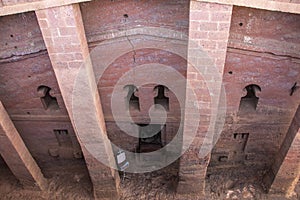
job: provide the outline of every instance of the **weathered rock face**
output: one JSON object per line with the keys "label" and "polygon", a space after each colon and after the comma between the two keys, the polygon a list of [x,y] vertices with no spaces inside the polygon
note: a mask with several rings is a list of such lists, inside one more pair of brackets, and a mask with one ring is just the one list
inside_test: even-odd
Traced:
{"label": "weathered rock face", "polygon": [[[170,88],[158,85],[162,79],[172,83],[177,81],[172,75],[163,77],[158,73],[138,73],[131,75],[132,83],[125,84],[122,91],[125,95],[118,100],[118,107],[130,112],[133,121],[114,118],[112,107],[112,98],[115,87],[123,77],[131,71],[137,71],[139,66],[152,64],[168,66],[185,79],[189,79],[195,87],[195,93],[203,109],[200,114],[205,123],[198,131],[206,133],[211,113],[211,97],[218,94],[208,90],[203,78],[190,69],[186,57],[158,47],[171,44],[190,58],[195,59],[200,66],[204,65],[200,57],[193,58],[193,47],[200,46],[216,67],[223,74],[221,78],[225,89],[226,101],[226,120],[221,135],[211,154],[200,160],[198,155],[203,135],[198,135],[192,147],[181,160],[162,170],[144,174],[129,174],[120,186],[120,199],[231,199],[278,198],[265,194],[275,179],[274,191],[291,190],[290,185],[297,185],[299,148],[296,136],[298,132],[296,110],[299,104],[300,60],[300,15],[234,6],[231,14],[232,7],[228,5],[198,2],[193,4],[187,0],[152,0],[146,1],[126,0],[80,2],[80,7],[84,28],[74,32],[87,39],[86,50],[92,53],[99,47],[105,49],[103,57],[91,56],[102,106],[105,125],[109,139],[118,147],[134,152],[140,151],[140,140],[127,134],[119,125],[129,126],[133,123],[145,126],[150,122],[149,109],[155,104],[159,104],[167,110],[166,123],[162,125],[160,145],[166,145],[175,138],[185,111],[193,119],[193,110],[184,110],[174,92]],[[27,147],[46,177],[50,179],[50,192],[56,191],[54,198],[48,192],[31,194],[22,190],[12,174],[6,175],[7,184],[0,185],[0,193],[6,193],[5,198],[34,198],[41,196],[45,199],[57,198],[82,199],[91,199],[91,183],[78,140],[68,114],[61,92],[64,85],[59,85],[53,70],[51,54],[55,51],[66,53],[72,52],[79,46],[73,45],[71,26],[73,21],[66,17],[53,28],[48,20],[59,21],[55,12],[48,16],[40,15],[39,24],[35,12],[28,12],[0,17],[0,99]],[[176,194],[177,183],[179,179],[186,183],[181,190],[194,192],[204,185],[206,175],[206,197]],[[158,81],[136,86],[136,81],[146,79],[151,76]],[[19,1],[1,0],[0,7],[28,1]],[[1,173],[5,174],[9,171],[3,160],[0,158]],[[300,3],[300,0],[276,0],[280,2]],[[71,67],[59,62],[61,54],[56,63],[63,68]],[[185,124],[190,127],[196,125],[192,119]],[[72,57],[68,59],[75,65],[80,62]],[[101,73],[101,66],[109,60],[105,70]],[[68,38],[69,46],[62,46],[65,38]],[[105,172],[102,178],[111,178],[110,174]],[[92,165],[98,162],[94,158],[89,158]],[[41,27],[50,30],[42,35]],[[116,57],[112,57],[116,51],[123,52]],[[53,38],[61,38],[61,42],[54,42]],[[81,59],[82,54],[72,55]],[[185,98],[185,86],[181,92]],[[299,195],[299,183],[295,190]],[[45,43],[55,46],[46,48]],[[218,83],[214,82],[214,87],[218,89]],[[98,181],[105,186],[106,181]],[[64,185],[71,179],[71,184]],[[296,193],[292,198],[299,198]],[[17,189],[16,195],[11,191]],[[125,104],[128,99],[132,103]]]}
{"label": "weathered rock face", "polygon": [[[163,84],[166,79],[168,83],[177,82],[172,76],[159,78],[159,73],[153,75],[152,82],[140,85],[136,85],[138,81],[145,79],[151,75],[140,71],[135,73],[140,66],[147,65],[150,67],[158,64],[162,66],[170,67],[185,79],[186,75],[187,61],[182,55],[178,55],[165,49],[161,49],[155,44],[176,44],[176,40],[182,40],[179,47],[181,51],[187,52],[187,39],[172,37],[164,32],[156,31],[149,32],[147,28],[153,28],[159,30],[164,29],[176,31],[187,36],[188,30],[189,1],[166,1],[164,2],[155,0],[147,3],[134,1],[125,2],[121,1],[95,1],[81,4],[81,8],[85,30],[96,75],[101,65],[107,61],[98,60],[99,55],[93,56],[94,52],[99,48],[106,48],[108,42],[112,51],[121,51],[117,58],[111,58],[114,52],[107,52],[105,60],[112,60],[101,74],[96,77],[100,96],[107,128],[108,136],[115,145],[135,153],[139,148],[139,139],[128,135],[125,130],[119,127],[118,124],[128,127],[133,123],[144,125],[150,123],[149,109],[154,106],[159,92],[157,88],[160,84],[166,86],[162,92],[164,97],[165,103],[160,103],[168,110],[166,122],[164,126],[164,130],[161,134],[161,140],[163,145],[167,145],[176,135],[182,118],[182,108],[179,103],[178,96],[175,95],[171,88]],[[113,112],[112,106],[117,106],[112,103],[114,91],[120,83],[118,82],[127,75],[133,72],[130,76],[130,81],[122,86],[124,94],[118,101],[120,109],[129,110],[132,121],[125,119],[116,119]],[[129,104],[129,108],[125,109],[126,105],[127,89],[131,84],[138,89],[136,100],[137,106]],[[130,44],[130,49],[124,52],[119,49],[127,45]],[[164,72],[162,67],[162,73],[168,74],[167,69]],[[186,93],[182,90],[183,99]],[[97,13],[102,13],[101,16]]]}
{"label": "weathered rock face", "polygon": [[[34,12],[29,12],[20,14],[2,17],[0,18],[2,30],[1,37],[0,84],[0,98],[29,150],[42,168],[51,168],[59,162],[57,157],[71,159],[81,158],[81,150],[76,138],[60,93],[46,48]],[[53,98],[57,107],[50,106],[52,104],[43,105],[42,100],[46,94],[41,94],[39,90],[41,86],[49,87],[48,96]],[[54,130],[65,130],[60,139]],[[62,139],[66,141],[61,143]],[[55,155],[50,152],[56,152]]]}
{"label": "weathered rock face", "polygon": [[124,1],[94,1],[80,4],[86,33],[88,41],[91,42],[102,34],[111,34],[111,32],[117,32],[139,27],[153,27],[166,28],[183,32],[188,35],[189,19],[189,1],[185,0],[166,1],[154,0],[147,2],[130,0],[126,2]]}
{"label": "weathered rock face", "polygon": [[29,12],[13,15],[4,16],[0,18],[0,22],[2,26],[0,35],[1,37],[0,46],[0,52],[1,62],[8,60],[12,57],[14,61],[19,57],[36,53],[46,50],[40,29],[38,25],[36,17],[34,12]]}
{"label": "weathered rock face", "polygon": [[[226,122],[221,136],[213,151],[212,158],[209,169],[213,171],[219,168],[235,166],[239,170],[256,168],[259,171],[269,170],[273,164],[279,150],[290,126],[291,121],[299,104],[299,93],[291,93],[291,88],[300,79],[299,69],[299,33],[300,27],[298,21],[300,16],[284,13],[272,12],[268,11],[235,7],[233,11],[225,69],[224,70],[223,82],[226,90],[227,104],[227,111]],[[249,97],[251,92],[246,87],[250,85],[256,85],[260,88],[255,91],[255,97],[244,105],[243,97]],[[263,179],[264,172],[261,175],[254,173],[253,176],[261,176]]]}

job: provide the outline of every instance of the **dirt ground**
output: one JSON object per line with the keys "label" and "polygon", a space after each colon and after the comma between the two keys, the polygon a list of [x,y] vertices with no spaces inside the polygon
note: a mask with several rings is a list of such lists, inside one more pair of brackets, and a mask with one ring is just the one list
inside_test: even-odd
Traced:
{"label": "dirt ground", "polygon": [[[284,196],[271,196],[266,194],[258,179],[252,176],[255,172],[235,173],[235,170],[220,170],[207,178],[206,197],[184,196],[176,195],[175,191],[177,180],[178,164],[175,163],[161,170],[149,173],[141,174],[134,174],[126,173],[124,179],[121,173],[122,180],[120,188],[120,196],[119,200],[189,200],[187,199],[195,200],[199,199],[212,200],[236,199],[273,200],[284,200]],[[44,174],[46,175],[53,174],[49,181],[49,189],[43,192],[39,191],[25,190],[18,182],[11,173],[8,168],[0,168],[0,199],[5,200],[89,200],[93,199],[92,194],[92,186],[89,178],[86,169],[77,164],[73,165],[67,166],[69,170],[65,170],[65,162]],[[299,184],[296,189],[297,193],[290,200],[300,200],[300,189]]]}

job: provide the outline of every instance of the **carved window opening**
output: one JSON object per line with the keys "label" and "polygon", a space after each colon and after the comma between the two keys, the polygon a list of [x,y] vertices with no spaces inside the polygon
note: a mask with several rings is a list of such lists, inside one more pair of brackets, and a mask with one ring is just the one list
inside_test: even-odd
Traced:
{"label": "carved window opening", "polygon": [[252,84],[250,85],[249,85],[244,88],[247,92],[246,96],[245,96],[241,98],[239,110],[242,111],[254,111],[256,110],[259,98],[256,95],[256,93],[261,91],[261,89],[258,85]]}
{"label": "carved window opening", "polygon": [[58,101],[57,103],[57,98],[50,95],[51,88],[47,86],[39,86],[37,90],[39,94],[42,104],[45,110],[58,110],[59,108]]}
{"label": "carved window opening", "polygon": [[227,162],[228,160],[228,156],[219,156],[218,159],[219,162]]}
{"label": "carved window opening", "polygon": [[233,137],[236,142],[236,151],[240,152],[244,152],[248,139],[249,135],[249,133],[235,133],[234,132]]}
{"label": "carved window opening", "polygon": [[71,133],[70,135],[67,129],[54,129],[53,131],[57,140],[58,146],[50,146],[48,150],[50,156],[54,157],[58,157],[68,159],[74,159],[72,158],[81,159],[82,157],[82,153],[80,148],[76,142],[74,142],[74,138]]}
{"label": "carved window opening", "polygon": [[169,98],[165,96],[165,92],[169,89],[168,88],[162,85],[159,85],[155,87],[154,90],[157,90],[157,95],[154,99],[155,106],[156,105],[160,105],[165,108],[165,110],[169,111]]}
{"label": "carved window opening", "polygon": [[137,150],[137,152],[141,153],[142,152],[150,152],[158,150],[163,147],[162,135],[162,131],[161,130],[162,126],[158,124],[139,124],[139,144]]}
{"label": "carved window opening", "polygon": [[64,147],[72,147],[72,142],[70,136],[68,132],[68,130],[53,130],[57,139],[59,146]]}
{"label": "carved window opening", "polygon": [[128,109],[140,110],[139,96],[138,98],[134,93],[138,91],[137,87],[133,85],[126,85],[128,86],[123,87],[128,89],[128,93],[126,99],[126,104],[128,107]]}

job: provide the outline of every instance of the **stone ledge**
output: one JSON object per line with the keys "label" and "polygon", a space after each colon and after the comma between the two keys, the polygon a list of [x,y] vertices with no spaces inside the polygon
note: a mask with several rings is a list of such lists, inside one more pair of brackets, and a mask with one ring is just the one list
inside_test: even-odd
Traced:
{"label": "stone ledge", "polygon": [[272,11],[276,11],[292,13],[300,14],[300,4],[298,3],[292,3],[282,2],[267,0],[250,0],[252,1],[246,0],[195,0],[197,1],[204,2],[221,4],[239,6],[248,7],[252,8],[263,9]]}
{"label": "stone ledge", "polygon": [[92,1],[90,0],[43,0],[45,1],[40,1],[24,3],[6,6],[1,6],[0,9],[0,16],[8,15],[26,12],[38,10],[55,7],[68,5],[78,3]]}

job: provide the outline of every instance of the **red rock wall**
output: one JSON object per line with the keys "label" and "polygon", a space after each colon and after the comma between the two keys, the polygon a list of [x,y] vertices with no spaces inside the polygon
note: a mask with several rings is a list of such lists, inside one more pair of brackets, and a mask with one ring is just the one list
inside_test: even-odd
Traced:
{"label": "red rock wall", "polygon": [[[145,64],[157,63],[169,66],[171,66],[181,74],[185,77],[186,75],[186,60],[179,56],[162,50],[152,49],[144,49],[142,50],[136,51],[136,62],[133,62],[132,57],[132,52],[126,54],[120,57],[107,68],[102,76],[99,81],[98,86],[100,94],[102,101],[105,117],[107,121],[112,121],[113,117],[111,107],[111,98],[112,92],[115,86],[119,80],[124,74],[133,69],[137,66]],[[154,97],[153,91],[156,84],[147,84],[139,88],[139,92],[147,94],[147,98],[143,98],[144,102],[140,102],[140,112],[133,112],[131,116],[133,117],[136,123],[146,123],[147,119],[149,119],[148,112],[149,107],[154,105]],[[181,111],[177,97],[171,91],[169,99],[169,109],[168,116],[169,120],[174,121],[180,121],[180,115]],[[141,76],[148,76],[146,73]],[[177,80],[169,80],[172,82]],[[142,106],[146,106],[145,110]],[[157,80],[158,82],[161,80]]]}
{"label": "red rock wall", "polygon": [[[282,143],[299,102],[299,91],[290,96],[290,91],[294,84],[300,80],[299,60],[300,56],[299,51],[300,46],[299,43],[300,25],[299,24],[300,16],[291,14],[253,9],[240,7],[234,7],[233,12],[230,33],[229,44],[224,72],[223,81],[225,88],[227,100],[227,111],[226,122],[221,136],[214,150],[210,166],[236,166],[242,163],[262,169],[268,169],[272,163]],[[241,97],[245,96],[247,92],[242,89],[251,84],[256,84],[261,88],[261,92],[257,92],[258,102],[256,110],[243,112],[239,110]],[[240,144],[244,142],[241,138],[234,138],[234,134],[241,134],[244,133],[249,133],[244,150],[239,149]],[[227,156],[228,161],[220,161],[220,156]]]}
{"label": "red rock wall", "polygon": [[[226,122],[221,136],[213,151],[211,163],[211,170],[215,167],[234,166],[243,163],[249,166],[254,166],[261,170],[268,169],[284,140],[286,133],[299,102],[299,90],[290,97],[290,90],[295,82],[299,83],[300,73],[299,67],[300,37],[299,15],[238,7],[234,7],[231,24],[229,42],[223,80],[226,91],[227,105],[227,111]],[[58,143],[52,130],[57,129],[67,129],[72,136],[75,147],[78,147],[50,62],[34,13],[30,12],[0,18],[1,31],[0,36],[0,99],[3,103],[32,154],[40,165],[45,168],[56,161],[48,152],[50,148],[58,148]],[[91,51],[97,45],[101,45],[104,40],[114,43],[114,34],[134,28],[143,27],[159,27],[182,32],[188,35],[189,21],[189,0],[165,1],[154,0],[150,1],[119,0],[115,1],[105,0],[82,3],[81,8],[86,33]],[[138,65],[156,62],[170,66],[186,77],[186,60],[168,51],[149,49],[143,49],[135,51],[131,51],[121,56],[112,63],[104,73],[98,84],[108,133],[113,142],[125,148],[133,151],[137,142],[136,138],[131,138],[120,130],[116,125],[111,112],[111,96],[113,88],[122,75]],[[227,34],[222,35],[211,33],[215,31],[221,31],[229,24],[220,22],[224,16],[220,15],[212,15],[215,23],[206,23],[207,17],[197,10],[193,14],[193,18],[198,19],[204,23],[192,22],[191,25],[194,31],[191,36],[200,39],[204,49],[217,51],[212,56],[225,53],[218,52],[218,48],[224,47],[223,37]],[[260,86],[262,92],[256,93],[259,99],[256,111],[243,113],[239,112],[240,99],[247,94],[243,89],[250,84],[256,84]],[[52,87],[52,93],[57,99],[60,109],[56,111],[45,110],[36,89],[41,85]],[[167,121],[167,134],[176,132],[180,118],[180,109],[175,96],[170,92],[170,108]],[[146,96],[140,104],[149,106],[153,104],[153,85],[146,85],[140,88]],[[144,108],[142,112],[131,112],[136,123],[149,123],[148,109]],[[250,134],[242,138],[234,138],[236,134]],[[221,60],[216,59],[214,64],[218,67],[222,64]],[[203,39],[201,30],[205,30],[207,38]],[[227,156],[227,161],[220,160],[220,156]],[[165,37],[160,31],[156,37]],[[241,143],[246,146],[241,148]],[[213,12],[214,6],[210,8]],[[148,38],[141,36],[144,40]],[[213,39],[220,42],[211,41]]]}
{"label": "red rock wall", "polygon": [[[81,3],[81,8],[86,34],[89,41],[90,41],[92,37],[98,34],[102,34],[116,31],[120,31],[136,27],[155,27],[166,28],[183,32],[187,34],[188,30],[189,4],[189,0],[165,0],[167,1],[155,0],[146,1],[144,0],[140,1],[128,0],[130,1],[118,0],[113,1],[107,0],[101,1],[93,1],[85,3]],[[127,19],[124,15],[128,15]]]}
{"label": "red rock wall", "polygon": [[[79,147],[69,120],[67,113],[46,49],[34,12],[20,14],[7,16],[0,18],[1,29],[0,38],[0,98],[15,124],[26,145],[42,169],[50,169],[58,159],[52,156],[58,153],[63,158],[72,158],[72,153],[78,153]],[[95,1],[81,4],[81,8],[87,37],[92,48],[94,42],[98,43],[102,41],[94,37],[113,31],[119,31],[125,28],[134,28],[142,26],[161,27],[183,32],[187,35],[188,29],[189,1],[153,1],[147,2],[129,1],[110,1]],[[110,101],[111,92],[114,85],[125,72],[137,65],[152,63],[158,63],[170,66],[186,77],[186,61],[179,56],[163,50],[143,49],[136,52],[136,63],[132,63],[132,52],[122,56],[113,63],[105,72],[98,85],[108,130],[115,143],[122,141],[120,135],[115,135],[121,131],[115,125],[111,114]],[[170,110],[168,114],[167,131],[176,134],[181,113],[177,98],[170,91]],[[58,99],[59,110],[45,110],[37,90],[41,84],[51,88],[50,94]],[[68,148],[60,148],[53,129],[67,129],[73,142],[73,152]],[[149,122],[148,110],[144,108],[143,112],[133,112],[136,123],[145,123]],[[151,106],[154,102],[154,95],[145,98],[142,104]],[[146,93],[151,92],[156,85],[148,85],[140,89]],[[168,141],[172,140],[173,134],[168,135]],[[127,141],[131,138],[127,135]],[[126,13],[128,17],[124,17]]]}
{"label": "red rock wall", "polygon": [[220,94],[222,81],[222,77],[225,60],[232,10],[232,6],[213,3],[209,3],[197,1],[191,1],[190,12],[189,43],[188,55],[189,61],[187,72],[187,79],[188,81],[187,88],[183,137],[185,139],[193,138],[186,152],[181,156],[180,161],[179,183],[177,189],[177,193],[185,194],[196,193],[200,195],[204,195],[206,173],[210,158],[210,147],[215,133],[215,129],[213,124],[216,122],[217,114],[219,112],[218,107],[223,107],[223,105],[219,105],[219,99],[222,98]]}
{"label": "red rock wall", "polygon": [[[188,34],[189,0],[166,1],[153,0],[149,1],[122,1],[124,0],[112,1],[107,0],[103,1],[94,1],[80,4],[86,33],[91,52],[96,45],[101,45],[105,35],[111,39],[111,43],[117,43],[117,40],[113,41],[119,36],[113,36],[123,31],[136,28],[153,27],[166,28],[172,30],[179,31],[185,34]],[[112,114],[111,104],[112,92],[118,80],[126,73],[138,66],[145,64],[157,63],[170,66],[176,70],[185,77],[186,75],[186,60],[179,56],[163,50],[147,48],[129,52],[116,59],[105,71],[99,81],[98,86],[100,94],[107,127],[108,133],[113,142],[132,150],[132,146],[136,146],[136,139],[127,135],[118,128],[114,122],[115,120]],[[139,123],[146,124],[150,122],[149,113],[149,109],[154,103],[154,90],[155,84],[148,84],[139,88],[140,98],[140,111],[134,111],[130,113],[135,123]],[[172,91],[169,91],[169,105],[170,109],[167,119],[167,133],[171,137],[177,133],[177,128],[175,131],[170,127],[178,125],[181,119],[180,116],[181,112],[178,100]],[[147,40],[147,36],[142,36],[138,39],[130,38],[135,45],[143,44],[143,40]],[[166,37],[163,33],[158,32],[158,37]],[[94,67],[97,66],[99,61],[93,61]],[[146,77],[150,75],[146,74],[139,74]],[[121,134],[117,137],[118,133]]]}
{"label": "red rock wall", "polygon": [[298,0],[270,0],[273,1],[281,2],[292,3],[296,3],[296,4],[300,3],[300,1]]}
{"label": "red rock wall", "polygon": [[[76,138],[63,102],[53,70],[43,40],[34,12],[20,14],[0,17],[0,23],[1,27],[0,40],[0,98],[29,150],[42,169],[50,169],[56,166],[59,161],[58,157],[59,155],[61,160],[68,159],[75,159],[73,152],[77,157],[81,157],[81,151]],[[42,84],[51,88],[50,94],[57,99],[59,110],[44,109],[40,96],[37,90]],[[56,129],[66,130],[68,131],[70,142],[73,144],[69,147],[60,147],[57,139],[54,133]],[[49,151],[55,152],[50,156]]]}
{"label": "red rock wall", "polygon": [[39,1],[41,0],[3,0],[1,1],[4,6],[11,6],[12,5],[25,3]]}
{"label": "red rock wall", "polygon": [[[0,98],[33,156],[36,158],[42,169],[50,166],[55,162],[55,158],[49,155],[49,150],[58,149],[58,143],[53,130],[56,129],[64,129],[68,130],[74,143],[75,153],[78,149],[78,144],[75,138],[56,80],[43,40],[34,12],[20,14],[7,16],[0,18],[1,29],[0,52]],[[112,30],[118,30],[124,27],[124,13],[128,15],[127,21],[125,27],[135,27],[139,25],[145,26],[164,27],[180,31],[187,33],[188,27],[188,1],[168,2],[156,1],[146,3],[133,1],[129,2],[121,1],[94,1],[89,3],[85,3],[81,5],[86,32],[87,36],[100,34]],[[123,68],[118,68],[123,72],[133,67],[131,56],[128,54],[116,61],[105,73],[99,84],[99,88],[104,108],[105,117],[112,123],[109,104],[110,101],[109,96],[114,83],[120,78],[120,76],[110,79],[111,75],[119,72],[114,68],[121,63],[126,63],[127,65],[122,64]],[[151,50],[142,50],[137,52],[137,62],[140,64],[155,62],[171,66],[185,77],[186,61],[180,57],[168,52]],[[41,84],[51,88],[51,95],[57,98],[60,110],[45,110],[42,104],[37,89]],[[176,134],[177,128],[171,128],[178,126],[177,123],[180,118],[180,110],[175,96],[171,94],[169,120],[170,126],[167,130],[172,129]],[[138,123],[144,123],[149,119],[147,111],[136,117]],[[153,96],[152,96],[147,104],[153,103]],[[111,133],[118,129],[111,128]],[[110,123],[108,123],[108,130],[110,130]],[[71,152],[67,149],[67,154]],[[110,16],[113,12],[114,17]]]}
{"label": "red rock wall", "polygon": [[265,177],[264,181],[267,187],[271,193],[284,193],[288,196],[294,195],[294,191],[295,187],[298,182],[300,174],[299,165],[300,142],[299,125],[299,121],[300,111],[299,106],[297,110],[283,142],[278,153],[277,153],[275,161],[272,166],[269,172]]}
{"label": "red rock wall", "polygon": [[29,13],[24,13],[12,15],[4,16],[0,17],[1,30],[0,35],[1,40],[0,41],[0,54],[1,62],[6,60],[5,59],[9,60],[9,58],[17,59],[22,56],[33,53],[36,53],[45,50],[46,48],[44,44],[40,29],[37,22],[36,17],[34,12],[27,12]]}

